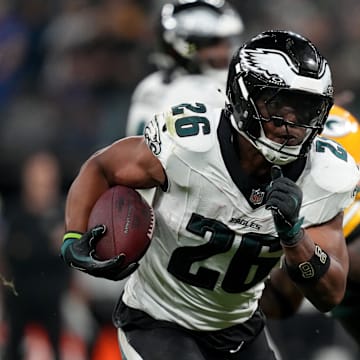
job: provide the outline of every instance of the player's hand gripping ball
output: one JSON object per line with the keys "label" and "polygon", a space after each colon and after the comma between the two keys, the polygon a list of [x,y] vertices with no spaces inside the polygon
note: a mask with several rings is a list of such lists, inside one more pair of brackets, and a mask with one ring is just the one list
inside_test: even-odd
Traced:
{"label": "player's hand gripping ball", "polygon": [[98,225],[102,224],[106,226],[106,231],[101,238],[96,241],[94,257],[100,260],[107,260],[118,256],[121,254],[125,254],[123,266],[138,262],[145,253],[150,244],[155,224],[154,213],[152,208],[142,197],[137,191],[129,187],[117,185],[106,191],[96,202],[91,212],[88,222],[88,230]]}
{"label": "player's hand gripping ball", "polygon": [[61,247],[61,256],[65,263],[71,267],[96,277],[100,277],[116,281],[126,278],[138,268],[140,259],[145,253],[150,244],[155,223],[153,210],[135,190],[122,186],[116,186],[106,191],[98,200],[92,209],[88,224],[88,230],[84,233],[68,230],[64,235],[64,240]]}

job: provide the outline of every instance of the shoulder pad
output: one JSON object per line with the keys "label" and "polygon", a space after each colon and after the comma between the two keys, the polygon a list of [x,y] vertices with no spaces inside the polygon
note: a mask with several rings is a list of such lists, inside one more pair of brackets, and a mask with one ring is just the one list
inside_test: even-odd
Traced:
{"label": "shoulder pad", "polygon": [[[158,103],[160,99],[157,97],[159,94],[158,88],[162,90],[166,86],[162,80],[163,75],[159,70],[149,75],[139,82],[134,91],[132,97],[132,101],[145,101],[152,105],[152,101]],[[154,89],[157,89],[155,92]]]}
{"label": "shoulder pad", "polygon": [[170,106],[174,104],[185,103],[189,103],[200,102],[205,104],[209,107],[224,107],[226,101],[226,97],[222,89],[226,86],[223,84],[217,83],[214,78],[200,74],[188,74],[176,78],[168,88],[164,95],[164,103]]}
{"label": "shoulder pad", "polygon": [[169,110],[157,117],[159,124],[162,122],[166,129],[166,135],[178,146],[192,152],[205,152],[212,148],[213,145],[216,138],[217,130],[221,109],[208,108],[204,103],[195,102],[194,104],[184,103],[174,106]]}
{"label": "shoulder pad", "polygon": [[310,154],[311,168],[310,175],[319,187],[327,191],[337,193],[343,193],[355,190],[356,185],[360,179],[360,173],[359,169],[351,155],[339,144],[329,139],[317,137],[314,142]]}

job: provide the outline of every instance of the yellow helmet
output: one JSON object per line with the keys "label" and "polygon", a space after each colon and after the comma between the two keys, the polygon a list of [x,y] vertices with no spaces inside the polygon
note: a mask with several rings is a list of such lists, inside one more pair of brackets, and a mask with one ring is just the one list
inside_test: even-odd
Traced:
{"label": "yellow helmet", "polygon": [[328,117],[325,123],[324,129],[321,135],[329,138],[337,142],[347,150],[352,156],[355,159],[356,163],[360,164],[360,123],[351,113],[340,106],[334,104],[331,109]]}

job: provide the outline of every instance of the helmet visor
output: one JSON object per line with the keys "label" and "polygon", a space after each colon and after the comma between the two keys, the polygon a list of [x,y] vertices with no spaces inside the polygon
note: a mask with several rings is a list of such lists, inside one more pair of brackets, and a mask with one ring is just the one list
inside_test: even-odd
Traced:
{"label": "helmet visor", "polygon": [[[264,102],[267,112],[267,116],[262,115],[261,120],[266,121],[273,121],[278,126],[285,124],[309,128],[322,128],[332,102],[329,98],[321,95],[306,93],[307,92],[286,89],[272,88],[266,88],[261,91],[256,99]],[[291,113],[293,121],[289,121],[285,119],[287,113]]]}

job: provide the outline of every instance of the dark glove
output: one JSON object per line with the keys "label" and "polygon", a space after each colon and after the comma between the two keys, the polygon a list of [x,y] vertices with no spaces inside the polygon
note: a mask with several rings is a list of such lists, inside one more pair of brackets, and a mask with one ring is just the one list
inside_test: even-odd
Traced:
{"label": "dark glove", "polygon": [[302,190],[291,180],[283,176],[281,169],[279,166],[274,165],[271,170],[271,174],[272,180],[267,190],[266,199],[266,209],[272,210],[272,213],[276,229],[283,244],[289,246],[293,246],[302,238],[303,234],[302,224],[304,219],[303,218],[299,219],[299,214],[302,202]]}
{"label": "dark glove", "polygon": [[95,247],[98,240],[105,234],[106,230],[105,225],[98,225],[83,234],[76,232],[69,232],[65,233],[63,243],[61,247],[61,257],[67,265],[96,277],[100,277],[116,281],[126,278],[128,276],[137,269],[139,263],[132,263],[126,266],[123,265],[125,260],[126,254],[121,254],[114,258],[102,261],[95,258]]}

